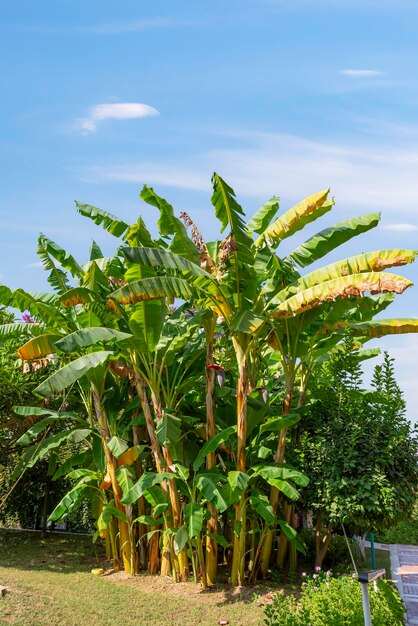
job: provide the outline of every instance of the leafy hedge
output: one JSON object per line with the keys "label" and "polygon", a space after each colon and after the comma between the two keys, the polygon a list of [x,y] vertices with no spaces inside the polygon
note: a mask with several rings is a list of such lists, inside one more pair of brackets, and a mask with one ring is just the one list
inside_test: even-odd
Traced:
{"label": "leafy hedge", "polygon": [[389,528],[379,535],[380,542],[394,544],[401,544],[418,545],[418,502],[412,515],[408,520],[401,521]]}
{"label": "leafy hedge", "polygon": [[[293,596],[284,597],[276,593],[273,604],[266,607],[264,623],[269,626],[363,626],[364,622],[362,603],[361,587],[357,580],[349,576],[339,577],[319,582],[310,580],[304,587],[299,601]],[[378,582],[377,591],[370,586],[370,596],[372,620],[373,626],[403,626],[405,607],[396,589],[384,579]]]}

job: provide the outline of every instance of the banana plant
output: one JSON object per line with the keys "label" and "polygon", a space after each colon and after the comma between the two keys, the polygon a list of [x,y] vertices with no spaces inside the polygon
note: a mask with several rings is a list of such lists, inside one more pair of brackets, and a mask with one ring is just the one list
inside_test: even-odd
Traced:
{"label": "banana plant", "polygon": [[[279,208],[277,200],[273,199],[259,210],[247,227],[243,220],[244,214],[232,190],[218,175],[214,173],[212,202],[223,231],[229,224],[230,232],[224,240],[208,247],[215,271],[207,272],[193,261],[193,256],[186,250],[182,257],[166,248],[123,248],[122,252],[130,262],[147,267],[157,268],[158,275],[137,280],[112,293],[111,300],[123,306],[142,301],[165,298],[181,298],[222,316],[233,346],[238,368],[237,393],[237,471],[246,471],[247,419],[247,397],[252,388],[249,374],[250,354],[261,339],[266,336],[266,328],[281,330],[274,333],[279,343],[281,334],[287,335],[289,345],[296,342],[288,329],[294,317],[302,325],[304,316],[328,302],[363,297],[365,293],[401,293],[411,285],[410,281],[396,275],[383,273],[383,269],[411,262],[415,256],[414,251],[394,250],[358,255],[315,271],[303,277],[296,269],[296,262],[308,266],[310,250],[313,261],[358,234],[376,226],[379,217],[375,214],[340,223],[306,242],[303,253],[301,249],[282,260],[273,252],[283,240],[332,209],[333,204],[328,189],[309,197],[269,224]],[[244,577],[245,531],[235,538],[232,574],[232,584],[243,583]],[[290,410],[294,381],[294,372],[290,370],[288,378],[289,386],[283,409],[284,413]],[[236,506],[236,526],[246,530],[245,511],[238,502]],[[154,204],[167,209],[167,204],[147,188],[146,195]],[[278,463],[283,462],[284,438],[281,434],[277,459]],[[282,346],[283,364],[288,357],[288,352]],[[258,231],[259,236],[254,242],[250,233]],[[179,236],[172,248],[179,249]]]}

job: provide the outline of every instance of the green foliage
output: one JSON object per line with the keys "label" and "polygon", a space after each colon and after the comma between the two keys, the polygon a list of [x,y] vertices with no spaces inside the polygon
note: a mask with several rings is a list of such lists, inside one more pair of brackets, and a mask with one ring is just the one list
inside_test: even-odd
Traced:
{"label": "green foliage", "polygon": [[[267,573],[274,534],[302,553],[306,550],[290,520],[289,503],[300,503],[321,513],[325,524],[343,519],[352,524],[376,523],[377,512],[386,519],[389,507],[406,511],[410,497],[408,491],[414,473],[410,432],[402,428],[402,401],[387,362],[383,372],[376,371],[369,414],[364,409],[366,401],[360,387],[360,361],[374,352],[358,354],[340,348],[346,328],[357,322],[360,345],[377,329],[363,326],[392,301],[392,296],[363,297],[365,290],[400,292],[411,283],[400,277],[378,271],[414,260],[415,251],[393,250],[360,254],[301,276],[295,266],[307,266],[344,242],[378,224],[376,215],[345,221],[316,235],[283,260],[275,252],[281,242],[333,208],[328,189],[306,198],[277,218],[278,198],[272,197],[248,222],[231,186],[214,173],[212,203],[225,238],[207,245],[193,220],[184,213],[177,217],[171,204],[146,185],[140,197],[158,210],[158,236],[154,240],[141,217],[132,225],[103,210],[77,203],[78,211],[122,240],[112,256],[106,258],[95,242],[84,265],[42,234],[38,248],[54,292],[33,294],[0,286],[0,303],[21,310],[25,326],[2,311],[0,363],[6,361],[10,372],[0,392],[0,405],[25,404],[5,425],[5,449],[12,451],[16,465],[11,479],[48,464],[47,477],[56,485],[65,480],[69,488],[47,511],[55,522],[90,505],[96,524],[95,538],[105,539],[109,558],[133,574],[141,568],[171,565],[174,580],[188,578],[188,558],[194,573],[206,587],[206,569],[216,569],[215,558],[232,561],[231,581],[241,584],[260,570]],[[12,344],[36,382],[26,394],[7,349]],[[412,322],[398,326],[390,321],[378,334],[418,329]],[[303,407],[310,381],[314,392],[308,412]],[[364,459],[374,456],[372,477],[365,474]],[[160,539],[157,555],[151,540]],[[389,399],[397,398],[389,412]]]}
{"label": "green foliage", "polygon": [[[325,579],[318,583],[318,579],[309,581],[303,589],[301,597],[298,602],[293,596],[284,597],[280,594],[275,595],[273,604],[266,607],[264,623],[268,626],[306,626],[310,624],[317,626],[363,626],[364,620],[361,592],[361,587],[357,580],[349,576],[344,577]],[[377,583],[377,591],[369,585],[372,622],[374,626],[404,626],[404,605],[395,587],[386,581],[382,580]]]}
{"label": "green foliage", "polygon": [[331,360],[318,370],[312,390],[312,399],[307,409],[305,425],[301,438],[298,456],[302,467],[310,476],[310,483],[302,493],[305,506],[314,509],[317,515],[322,514],[323,522],[336,527],[342,522],[362,531],[386,527],[411,510],[414,503],[414,491],[418,477],[416,457],[418,449],[418,441],[405,417],[405,402],[394,378],[393,360],[385,355],[383,364],[376,367],[372,384],[374,390],[366,393],[361,390],[361,370],[354,348],[354,340],[348,339],[343,350],[336,352]]}
{"label": "green foliage", "polygon": [[[350,564],[351,560],[346,541],[343,535],[337,534],[333,534],[324,560],[323,569],[326,567],[334,568]],[[310,567],[315,561],[315,529],[311,528],[305,528],[299,534],[299,538],[306,548],[306,553],[305,558],[306,562]]]}
{"label": "green foliage", "polygon": [[391,544],[401,544],[418,545],[418,506],[416,503],[412,514],[406,519],[401,520],[393,526],[390,527],[379,533],[379,541]]}

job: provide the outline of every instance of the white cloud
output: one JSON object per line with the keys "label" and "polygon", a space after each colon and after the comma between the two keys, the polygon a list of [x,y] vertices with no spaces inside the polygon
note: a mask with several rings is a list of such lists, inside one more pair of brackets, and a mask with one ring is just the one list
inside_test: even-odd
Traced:
{"label": "white cloud", "polygon": [[175,164],[164,164],[148,162],[140,162],[138,163],[130,163],[118,165],[102,166],[98,166],[90,168],[87,173],[83,175],[83,180],[87,182],[104,182],[109,181],[131,183],[143,182],[143,183],[203,191],[210,192],[210,174],[203,167],[199,172],[192,163],[185,163],[177,167]]}
{"label": "white cloud", "polygon": [[159,111],[153,107],[142,103],[127,102],[125,103],[109,103],[96,105],[91,108],[88,117],[75,120],[75,128],[86,134],[97,130],[98,124],[109,119],[119,119],[117,120],[151,117],[159,115]]}
{"label": "white cloud", "polygon": [[384,74],[381,72],[376,70],[362,69],[345,69],[340,72],[343,75],[355,78],[363,78],[361,77],[368,78],[381,76]]}
{"label": "white cloud", "polygon": [[193,154],[187,157],[154,161],[149,159],[94,166],[83,173],[83,179],[89,182],[101,182],[112,181],[159,184],[173,187],[206,191],[210,188],[210,176],[213,171],[218,171],[235,189],[239,195],[261,199],[274,194],[280,194],[286,202],[296,200],[329,186],[336,197],[338,206],[363,211],[382,210],[399,218],[416,216],[416,199],[418,195],[418,150],[414,142],[407,145],[397,145],[392,137],[388,138],[387,144],[381,144],[381,137],[372,140],[368,136],[362,145],[353,145],[348,142],[321,142],[284,134],[236,131],[220,134],[218,142],[221,146],[226,139],[230,146],[232,140],[235,147]]}
{"label": "white cloud", "polygon": [[395,224],[392,224],[384,225],[383,228],[390,231],[395,232],[403,233],[416,231],[418,230],[418,226],[412,224],[406,223],[399,223]]}

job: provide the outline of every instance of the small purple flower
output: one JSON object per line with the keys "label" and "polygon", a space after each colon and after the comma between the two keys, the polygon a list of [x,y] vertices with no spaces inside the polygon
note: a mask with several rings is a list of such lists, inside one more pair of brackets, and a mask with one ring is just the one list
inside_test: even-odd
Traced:
{"label": "small purple flower", "polygon": [[313,579],[316,579],[318,577],[317,574],[313,574],[312,578],[313,576]]}
{"label": "small purple flower", "polygon": [[327,571],[326,574],[326,576],[331,576],[331,571]]}
{"label": "small purple flower", "polygon": [[35,323],[35,319],[29,314],[24,313],[23,315],[22,313],[22,321],[27,324],[30,324]]}
{"label": "small purple flower", "polygon": [[315,566],[315,568],[314,568],[316,572],[321,571],[321,567],[319,566]]}
{"label": "small purple flower", "polygon": [[306,572],[302,572],[301,575],[301,577],[306,577],[307,573]]}

